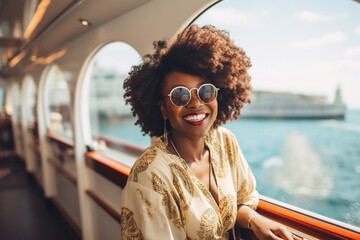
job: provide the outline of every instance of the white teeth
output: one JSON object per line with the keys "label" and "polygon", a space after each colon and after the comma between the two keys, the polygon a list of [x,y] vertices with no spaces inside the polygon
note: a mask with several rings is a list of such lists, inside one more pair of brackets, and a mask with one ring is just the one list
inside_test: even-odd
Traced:
{"label": "white teeth", "polygon": [[200,114],[198,115],[190,115],[184,118],[184,119],[188,121],[192,121],[195,122],[200,121],[204,119],[206,115],[204,114]]}

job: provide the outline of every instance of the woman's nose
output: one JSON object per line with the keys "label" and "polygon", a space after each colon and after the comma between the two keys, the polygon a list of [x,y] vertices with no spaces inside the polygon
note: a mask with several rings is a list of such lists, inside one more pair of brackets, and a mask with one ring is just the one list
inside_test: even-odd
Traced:
{"label": "woman's nose", "polygon": [[198,108],[203,105],[203,103],[199,98],[197,93],[197,89],[191,89],[191,99],[187,106],[187,107],[192,108]]}

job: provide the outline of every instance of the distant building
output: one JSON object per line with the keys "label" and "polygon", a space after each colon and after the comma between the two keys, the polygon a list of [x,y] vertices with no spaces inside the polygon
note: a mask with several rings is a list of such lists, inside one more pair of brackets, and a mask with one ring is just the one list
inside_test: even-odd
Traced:
{"label": "distant building", "polygon": [[335,98],[333,103],[328,103],[325,96],[319,96],[296,94],[283,92],[255,91],[252,92],[252,104],[245,105],[242,111],[241,117],[246,118],[267,118],[290,119],[344,119],[345,115],[346,107],[342,100],[340,87],[338,87],[336,91]]}
{"label": "distant building", "polygon": [[131,105],[125,105],[123,83],[124,79],[128,76],[117,72],[116,69],[97,69],[91,77],[90,88],[90,112],[97,114],[101,118],[105,119],[117,117],[127,117],[131,116]]}

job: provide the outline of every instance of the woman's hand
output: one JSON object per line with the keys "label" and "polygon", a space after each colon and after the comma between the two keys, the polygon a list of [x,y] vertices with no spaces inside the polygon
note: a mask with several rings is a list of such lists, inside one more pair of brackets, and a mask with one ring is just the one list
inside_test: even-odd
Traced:
{"label": "woman's hand", "polygon": [[299,238],[291,234],[291,232],[284,226],[260,215],[256,215],[256,216],[252,218],[250,223],[251,229],[257,237],[261,240],[279,240],[283,239],[290,240],[301,240],[301,238]]}

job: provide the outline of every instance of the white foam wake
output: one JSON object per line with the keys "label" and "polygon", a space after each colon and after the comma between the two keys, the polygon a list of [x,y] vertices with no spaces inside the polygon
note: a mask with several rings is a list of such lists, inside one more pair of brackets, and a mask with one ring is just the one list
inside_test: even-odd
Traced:
{"label": "white foam wake", "polygon": [[316,198],[324,198],[328,196],[334,186],[334,181],[331,173],[328,168],[328,164],[316,152],[316,151],[306,137],[297,132],[291,132],[287,137],[280,157],[271,158],[264,163],[264,167],[275,166],[279,166],[274,171],[274,178],[275,184],[289,193],[289,194],[299,196],[301,195]]}

